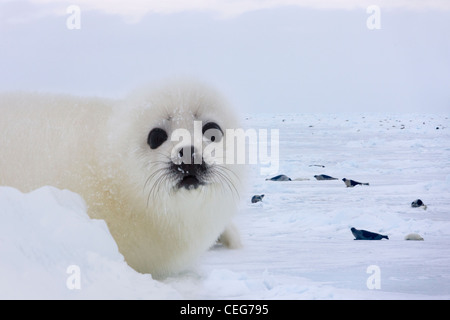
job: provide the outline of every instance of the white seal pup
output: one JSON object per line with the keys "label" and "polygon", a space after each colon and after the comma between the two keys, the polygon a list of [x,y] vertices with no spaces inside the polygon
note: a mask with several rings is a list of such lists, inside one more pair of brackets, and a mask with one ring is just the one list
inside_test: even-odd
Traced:
{"label": "white seal pup", "polygon": [[405,240],[422,241],[424,241],[423,236],[422,238],[419,234],[415,233],[411,233],[405,236]]}
{"label": "white seal pup", "polygon": [[[240,247],[240,238],[231,220],[237,210],[245,169],[243,165],[207,161],[206,146],[225,146],[226,129],[237,128],[238,122],[224,99],[209,87],[197,83],[173,82],[151,91],[142,90],[122,101],[36,94],[3,94],[0,98],[0,185],[8,185],[27,192],[45,185],[71,190],[82,195],[87,203],[89,217],[104,219],[128,264],[140,273],[150,273],[157,279],[186,269],[219,238],[228,247]],[[195,141],[173,140],[173,133],[193,134]]]}

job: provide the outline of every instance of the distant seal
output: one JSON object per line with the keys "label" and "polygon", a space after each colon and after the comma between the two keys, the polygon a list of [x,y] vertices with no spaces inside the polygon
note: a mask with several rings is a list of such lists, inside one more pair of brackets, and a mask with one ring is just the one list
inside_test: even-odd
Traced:
{"label": "distant seal", "polygon": [[[228,164],[224,161],[208,161],[212,155],[204,149],[225,142],[228,129],[239,129],[237,119],[221,95],[211,88],[195,81],[174,81],[155,88],[143,88],[121,101],[46,94],[6,94],[0,96],[0,184],[15,187],[26,193],[46,184],[80,193],[87,203],[89,217],[106,220],[108,227],[127,263],[140,273],[151,273],[153,277],[160,278],[187,269],[219,239],[230,247],[240,247],[240,240],[231,220],[237,210],[245,169],[244,165]],[[175,134],[181,132],[185,135],[181,139]],[[186,133],[197,139],[186,139]]]}
{"label": "distant seal", "polygon": [[336,178],[326,175],[322,174],[320,175],[316,175],[313,177],[317,179],[315,180],[338,180],[338,178]]}
{"label": "distant seal", "polygon": [[292,181],[291,178],[290,178],[285,175],[278,175],[276,176],[271,178],[267,178],[266,181]]}
{"label": "distant seal", "polygon": [[357,185],[367,185],[368,187],[369,183],[363,183],[359,182],[349,179],[344,178],[341,180],[345,183],[346,187],[353,187]]}
{"label": "distant seal", "polygon": [[427,208],[428,207],[424,204],[422,200],[418,199],[416,200],[415,200],[411,203],[411,207],[415,208],[420,207],[422,207],[425,211]]}
{"label": "distant seal", "polygon": [[353,228],[352,226],[351,231],[355,238],[355,240],[380,240],[384,238],[389,240],[388,236],[375,233],[365,230],[360,230]]}
{"label": "distant seal", "polygon": [[407,235],[406,235],[404,239],[407,240],[419,241],[423,241],[424,240],[419,234],[415,233],[411,233]]}
{"label": "distant seal", "polygon": [[253,203],[261,202],[264,196],[264,194],[260,195],[254,195],[251,200],[252,204]]}

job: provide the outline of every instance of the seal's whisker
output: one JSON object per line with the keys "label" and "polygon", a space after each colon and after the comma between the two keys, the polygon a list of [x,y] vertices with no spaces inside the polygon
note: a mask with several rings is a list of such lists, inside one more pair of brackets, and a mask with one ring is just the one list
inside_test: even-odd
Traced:
{"label": "seal's whisker", "polygon": [[220,185],[224,188],[226,186],[227,186],[231,193],[239,198],[239,193],[234,183],[231,178],[226,174],[232,171],[223,170],[225,169],[229,169],[221,166],[217,166],[212,168],[211,169],[211,174],[213,177],[216,183]]}

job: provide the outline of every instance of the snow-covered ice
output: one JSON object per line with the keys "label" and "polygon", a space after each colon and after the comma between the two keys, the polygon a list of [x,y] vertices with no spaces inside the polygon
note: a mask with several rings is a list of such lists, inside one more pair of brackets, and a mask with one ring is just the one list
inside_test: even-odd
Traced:
{"label": "snow-covered ice", "polygon": [[[0,187],[0,299],[28,298],[33,299],[366,299],[450,299],[450,121],[448,115],[391,114],[268,114],[249,116],[242,120],[246,128],[265,129],[279,129],[280,143],[279,174],[284,174],[297,181],[274,182],[261,175],[259,166],[252,166],[249,188],[244,196],[236,222],[241,231],[244,247],[238,250],[228,250],[218,245],[209,250],[194,266],[181,274],[159,281],[138,273],[128,267],[103,221],[89,219],[84,202],[77,194],[47,186],[26,194],[9,187]],[[389,240],[373,241],[355,241],[350,231],[351,227],[389,235]],[[343,177],[371,184],[347,189],[342,181]],[[425,241],[407,241],[403,238],[410,233],[419,233]],[[316,181],[315,174],[327,174],[340,180]],[[428,208],[411,208],[410,203],[421,198]],[[263,201],[252,205],[251,196],[264,193]]]}

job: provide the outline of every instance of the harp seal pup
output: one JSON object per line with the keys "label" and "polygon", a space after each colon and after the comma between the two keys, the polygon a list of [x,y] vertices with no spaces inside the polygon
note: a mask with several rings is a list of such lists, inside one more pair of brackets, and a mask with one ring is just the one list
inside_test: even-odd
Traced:
{"label": "harp seal pup", "polygon": [[[139,90],[122,100],[111,100],[96,98],[80,98],[71,96],[26,93],[0,94],[0,184],[14,187],[26,193],[47,184],[81,194],[88,205],[88,213],[91,218],[104,219],[127,263],[139,273],[151,273],[154,278],[162,278],[187,269],[219,239],[226,246],[236,248],[241,246],[239,234],[231,220],[237,210],[243,186],[245,166],[215,162],[197,150],[210,145],[226,146],[226,129],[237,128],[238,122],[223,97],[214,90],[198,82],[170,81],[156,88]],[[198,141],[171,140],[172,134],[177,128],[189,133]],[[195,136],[194,128],[199,122],[201,132]]]}
{"label": "harp seal pup", "polygon": [[423,237],[416,233],[411,233],[407,235],[406,235],[404,239],[407,240],[420,241],[424,241]]}

